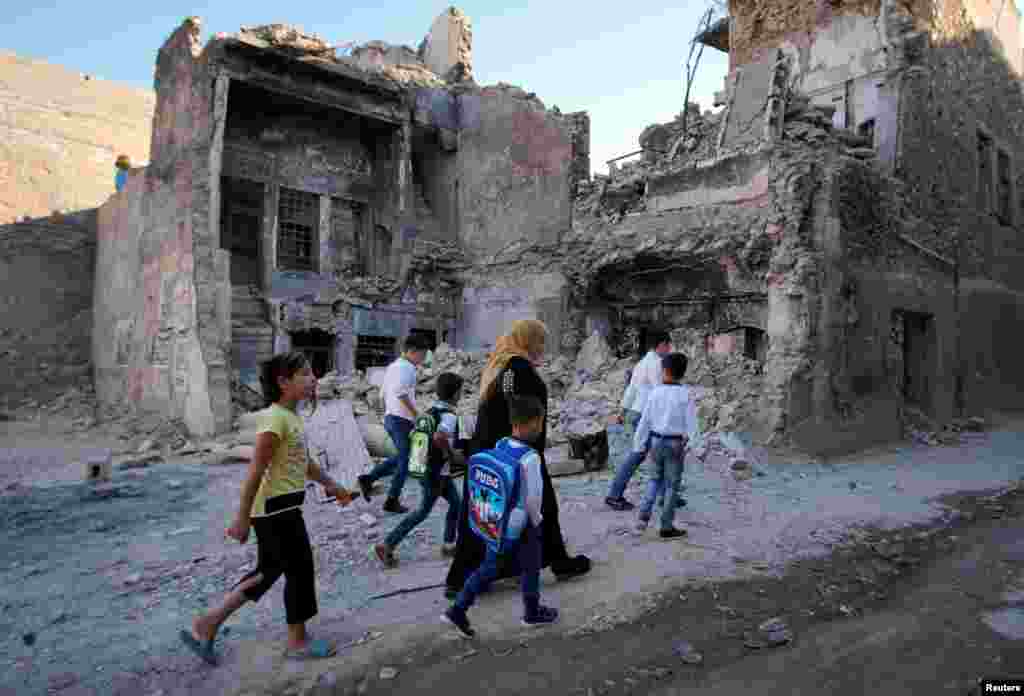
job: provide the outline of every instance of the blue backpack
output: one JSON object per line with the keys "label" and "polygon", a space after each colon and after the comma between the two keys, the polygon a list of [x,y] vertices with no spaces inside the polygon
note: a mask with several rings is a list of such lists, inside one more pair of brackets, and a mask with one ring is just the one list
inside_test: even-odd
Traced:
{"label": "blue backpack", "polygon": [[468,490],[469,528],[483,540],[488,548],[498,553],[504,552],[508,542],[518,541],[526,522],[527,514],[519,503],[520,475],[520,463],[523,457],[533,450],[529,447],[512,444],[509,438],[504,438],[492,449],[477,453],[470,458],[468,465]]}

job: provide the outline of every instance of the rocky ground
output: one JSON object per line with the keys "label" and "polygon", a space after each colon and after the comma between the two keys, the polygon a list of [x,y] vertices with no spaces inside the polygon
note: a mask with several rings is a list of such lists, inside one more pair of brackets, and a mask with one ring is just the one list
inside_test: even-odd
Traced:
{"label": "rocky ground", "polygon": [[[191,615],[220,597],[255,561],[255,545],[226,544],[222,531],[235,508],[244,467],[199,443],[191,455],[162,454],[159,440],[147,455],[121,454],[111,483],[82,484],[80,468],[55,456],[43,460],[11,455],[60,444],[65,450],[121,443],[122,449],[139,449],[153,433],[143,428],[127,441],[99,430],[75,433],[69,422],[51,417],[37,421],[0,423],[5,463],[0,523],[7,532],[0,542],[0,602],[7,641],[0,648],[0,693],[133,694],[308,693],[333,679],[338,688],[391,689],[388,668],[404,689],[431,683],[434,677],[412,678],[421,665],[471,664],[491,651],[506,658],[537,640],[516,626],[516,587],[503,587],[478,607],[482,646],[462,646],[436,623],[444,602],[439,589],[407,592],[442,583],[447,564],[438,555],[444,505],[399,550],[400,568],[386,571],[368,557],[368,547],[398,520],[380,512],[379,499],[347,508],[309,503],[305,513],[316,548],[321,615],[312,629],[347,645],[337,660],[313,666],[282,665],[276,653],[283,635],[280,591],[237,615],[217,645],[226,663],[215,670],[206,669],[176,643],[176,634]],[[688,505],[677,518],[691,533],[689,540],[670,545],[632,530],[633,517],[602,506],[610,471],[556,479],[564,529],[572,550],[594,558],[595,572],[580,581],[554,584],[545,572],[544,596],[563,611],[564,623],[552,632],[551,645],[564,641],[562,660],[598,658],[572,679],[594,676],[584,689],[637,687],[645,673],[626,673],[589,644],[624,645],[603,635],[616,630],[643,632],[651,617],[675,610],[663,603],[683,592],[698,612],[685,623],[701,629],[674,632],[713,662],[717,652],[700,631],[736,632],[779,614],[799,637],[812,620],[860,613],[870,602],[892,596],[894,582],[922,563],[922,547],[941,553],[953,549],[940,540],[957,532],[930,533],[971,520],[956,513],[957,501],[936,501],[937,494],[1000,489],[1024,475],[1019,454],[1024,438],[1024,424],[1018,419],[987,433],[965,433],[959,447],[898,446],[830,463],[785,458],[765,459],[745,472],[736,472],[732,458],[713,451],[705,462],[688,460]],[[815,614],[806,616],[765,601],[763,612],[751,599],[745,605],[722,590],[731,578],[759,582],[772,602],[794,602]],[[810,576],[792,561],[838,552],[822,569],[821,593],[803,588]],[[985,495],[968,514],[1010,513],[1010,504]],[[552,679],[538,653],[522,652],[536,661],[537,684]],[[567,693],[582,685],[550,682],[551,692]],[[645,671],[640,652],[619,663]],[[626,495],[637,500],[644,482],[641,474]],[[406,489],[405,503],[416,504],[415,486]],[[444,648],[445,660],[425,656]]]}

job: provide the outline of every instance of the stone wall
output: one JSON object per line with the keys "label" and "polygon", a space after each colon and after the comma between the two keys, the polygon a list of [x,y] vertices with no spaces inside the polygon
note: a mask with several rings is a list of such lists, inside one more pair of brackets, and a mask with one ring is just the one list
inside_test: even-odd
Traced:
{"label": "stone wall", "polygon": [[461,112],[467,125],[459,135],[458,166],[460,241],[469,252],[480,255],[493,254],[505,246],[522,240],[528,243],[554,244],[571,225],[570,168],[572,157],[572,139],[562,119],[546,111],[538,99],[513,86],[485,87],[480,93],[460,97]]}
{"label": "stone wall", "polygon": [[[940,15],[918,17],[918,26],[927,33],[931,45],[919,55],[918,64],[904,74],[901,90],[898,172],[907,184],[909,201],[918,215],[939,231],[930,245],[961,262],[959,307],[962,362],[956,368],[961,380],[960,405],[972,412],[991,407],[1020,407],[1024,374],[1009,348],[1018,340],[1024,307],[1024,98],[1020,85],[1019,16],[1012,3],[1007,3],[998,32],[991,32],[993,9],[984,3],[946,3]],[[1009,163],[1008,206],[999,205],[999,154]]]}
{"label": "stone wall", "polygon": [[5,403],[12,404],[24,398],[42,401],[69,386],[91,378],[90,347],[96,238],[96,214],[95,210],[68,216],[56,216],[0,226],[0,352],[3,368],[0,372],[0,392]]}
{"label": "stone wall", "polygon": [[98,398],[105,403],[125,402],[137,409],[159,412],[182,419],[195,435],[207,436],[230,427],[231,417],[227,364],[230,318],[230,288],[226,253],[219,250],[216,220],[210,212],[218,209],[220,147],[226,103],[226,80],[210,80],[198,48],[199,21],[190,19],[174,32],[159,52],[155,85],[157,96],[151,165],[130,175],[127,187],[100,208],[96,276],[105,280],[96,286],[93,350]]}
{"label": "stone wall", "polygon": [[881,0],[841,0],[837,2],[818,2],[810,0],[774,0],[770,2],[758,2],[751,0],[730,0],[729,5],[730,22],[729,37],[730,69],[758,60],[761,52],[780,47],[785,41],[800,46],[808,46],[814,40],[815,34],[831,24],[835,18],[845,15],[859,15],[865,17],[878,17],[881,7]]}
{"label": "stone wall", "polygon": [[0,224],[49,215],[55,211],[67,212],[95,208],[114,192],[115,160],[119,154],[128,154],[136,166],[145,163],[149,155],[149,137],[155,97],[151,92],[96,79],[53,65],[0,51]]}

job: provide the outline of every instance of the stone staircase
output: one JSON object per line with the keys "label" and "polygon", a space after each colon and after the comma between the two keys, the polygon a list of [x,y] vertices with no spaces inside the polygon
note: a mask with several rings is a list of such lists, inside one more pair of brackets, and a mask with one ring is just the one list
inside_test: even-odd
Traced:
{"label": "stone staircase", "polygon": [[271,358],[273,351],[273,328],[269,322],[268,309],[262,295],[258,294],[248,285],[234,285],[232,289],[232,363],[236,370],[248,370],[257,367],[259,362]]}

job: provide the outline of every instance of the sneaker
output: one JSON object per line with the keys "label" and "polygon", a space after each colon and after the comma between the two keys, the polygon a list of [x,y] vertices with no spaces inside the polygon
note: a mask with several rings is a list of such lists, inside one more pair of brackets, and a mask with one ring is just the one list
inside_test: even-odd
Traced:
{"label": "sneaker", "polygon": [[636,524],[636,530],[642,532],[647,530],[649,524],[650,518],[648,517],[640,516]]}
{"label": "sneaker", "polygon": [[659,537],[663,539],[672,539],[684,537],[687,535],[687,531],[675,528],[671,528],[666,530],[659,530]]}
{"label": "sneaker", "polygon": [[553,608],[543,606],[539,606],[534,614],[523,616],[522,624],[529,627],[549,625],[557,622],[559,614],[557,610]]}
{"label": "sneaker", "polygon": [[394,498],[389,498],[384,504],[382,509],[386,512],[396,514],[404,514],[410,510],[401,504],[399,500]]}
{"label": "sneaker", "polygon": [[471,626],[467,616],[464,612],[453,606],[445,611],[441,617],[443,621],[457,628],[460,633],[465,637],[470,638],[475,636],[475,632]]}
{"label": "sneaker", "polygon": [[373,494],[373,484],[369,477],[365,475],[361,475],[357,477],[357,483],[365,500],[369,501]]}
{"label": "sneaker", "polygon": [[605,502],[607,506],[617,511],[631,511],[635,506],[624,498],[618,498],[606,497]]}
{"label": "sneaker", "polygon": [[455,556],[456,552],[456,544],[443,543],[441,549],[441,553],[442,557],[447,558],[451,558]]}
{"label": "sneaker", "polygon": [[383,564],[385,568],[395,568],[398,564],[397,560],[395,557],[392,550],[384,543],[375,544],[371,549],[371,553]]}

